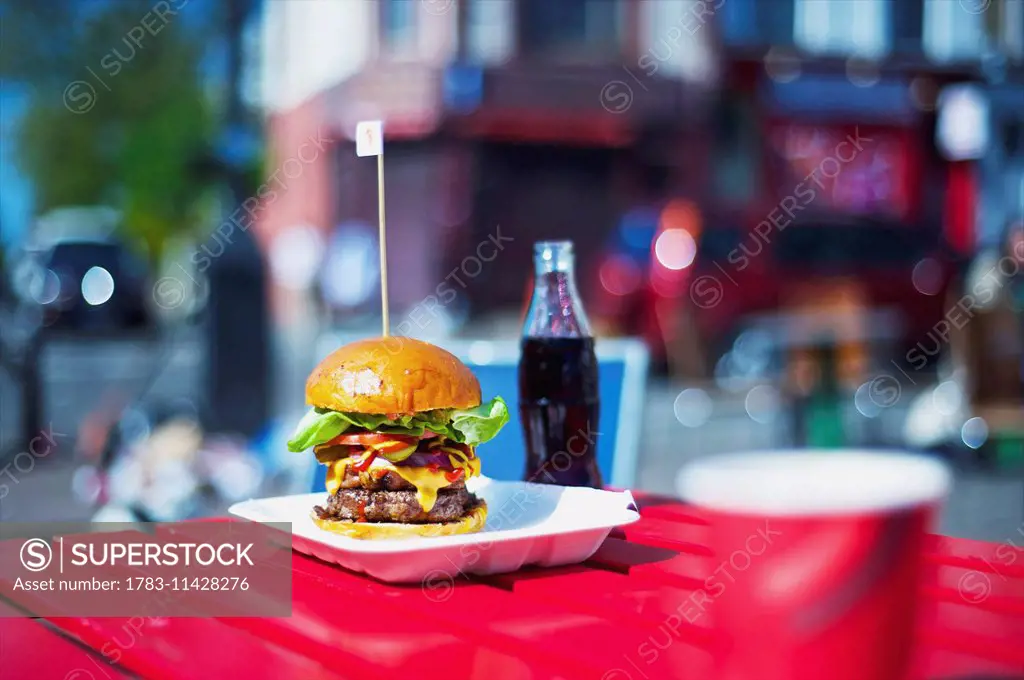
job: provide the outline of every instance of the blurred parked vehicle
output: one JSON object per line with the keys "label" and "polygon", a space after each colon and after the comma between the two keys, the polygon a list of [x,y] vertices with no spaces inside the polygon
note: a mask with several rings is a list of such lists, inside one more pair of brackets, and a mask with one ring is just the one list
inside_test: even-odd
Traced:
{"label": "blurred parked vehicle", "polygon": [[[893,345],[910,347],[924,339],[946,310],[947,294],[957,274],[957,263],[943,245],[937,232],[926,227],[878,218],[829,216],[801,218],[765,236],[722,222],[703,227],[698,213],[684,202],[672,202],[662,211],[638,210],[625,216],[600,265],[595,297],[603,331],[645,336],[656,358],[693,351],[695,343],[704,347],[706,375],[731,348],[751,315],[798,310],[830,313],[843,312],[852,304],[866,313],[873,309],[893,311],[903,332]],[[692,324],[696,333],[683,333],[686,324]]]}
{"label": "blurred parked vehicle", "polygon": [[144,329],[152,323],[145,298],[146,272],[140,261],[118,242],[110,240],[69,240],[57,242],[38,258],[38,269],[31,292],[32,296],[44,309],[44,326],[52,329],[107,332]]}
{"label": "blurred parked vehicle", "polygon": [[[692,278],[713,277],[723,289],[718,304],[701,304],[701,299],[691,300],[697,305],[696,320],[702,336],[714,347],[721,350],[731,344],[740,319],[748,315],[810,304],[809,291],[817,291],[821,309],[853,299],[864,308],[896,311],[904,333],[897,343],[909,346],[923,339],[944,314],[949,286],[956,279],[957,265],[944,249],[937,235],[923,228],[879,219],[830,217],[798,220],[764,242],[753,232],[745,234],[735,229],[709,230],[698,248]],[[841,286],[843,294],[828,294]]]}

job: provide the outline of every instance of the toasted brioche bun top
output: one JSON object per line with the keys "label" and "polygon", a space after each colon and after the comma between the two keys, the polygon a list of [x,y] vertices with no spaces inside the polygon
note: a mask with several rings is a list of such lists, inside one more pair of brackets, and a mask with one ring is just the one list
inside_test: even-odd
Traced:
{"label": "toasted brioche bun top", "polygon": [[429,343],[405,337],[389,337],[361,340],[341,347],[325,358],[311,373],[306,384],[306,400],[309,405],[336,411],[375,414],[409,414],[428,410],[452,408],[462,409],[476,407],[482,402],[479,382],[467,366],[449,352]]}

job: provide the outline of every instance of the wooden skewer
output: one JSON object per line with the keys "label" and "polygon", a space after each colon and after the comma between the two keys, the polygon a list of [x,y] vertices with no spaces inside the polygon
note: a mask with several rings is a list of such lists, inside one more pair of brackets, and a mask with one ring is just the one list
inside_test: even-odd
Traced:
{"label": "wooden skewer", "polygon": [[382,315],[383,337],[389,337],[389,332],[388,278],[385,215],[384,171],[383,160],[383,149],[378,156],[378,187],[379,209],[379,237]]}

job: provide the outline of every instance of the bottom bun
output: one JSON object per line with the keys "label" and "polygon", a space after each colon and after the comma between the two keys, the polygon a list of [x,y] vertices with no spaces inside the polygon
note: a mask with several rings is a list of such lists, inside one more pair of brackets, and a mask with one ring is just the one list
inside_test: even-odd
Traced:
{"label": "bottom bun", "polygon": [[487,515],[487,505],[483,500],[459,520],[453,522],[420,524],[361,522],[342,520],[321,519],[314,513],[310,516],[314,523],[321,529],[353,538],[362,539],[398,539],[418,537],[437,537],[479,532],[484,528]]}

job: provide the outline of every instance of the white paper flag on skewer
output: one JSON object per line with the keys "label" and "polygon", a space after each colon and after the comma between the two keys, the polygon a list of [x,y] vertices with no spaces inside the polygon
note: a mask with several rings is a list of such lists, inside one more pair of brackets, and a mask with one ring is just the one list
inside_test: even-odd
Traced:
{"label": "white paper flag on skewer", "polygon": [[356,132],[356,151],[358,157],[377,156],[378,185],[379,239],[382,318],[382,335],[388,338],[390,325],[389,319],[387,259],[387,246],[385,220],[384,170],[382,121],[361,121],[357,123]]}
{"label": "white paper flag on skewer", "polygon": [[382,121],[362,121],[357,124],[356,133],[356,151],[358,157],[381,155],[383,150]]}

